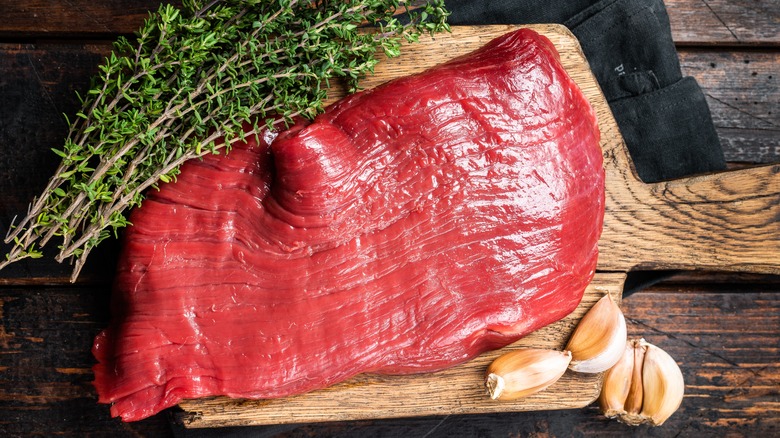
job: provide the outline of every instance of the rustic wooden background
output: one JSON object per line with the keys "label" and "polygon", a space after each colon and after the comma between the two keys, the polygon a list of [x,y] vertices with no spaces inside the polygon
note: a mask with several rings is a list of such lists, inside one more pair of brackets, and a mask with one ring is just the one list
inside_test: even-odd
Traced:
{"label": "rustic wooden background", "polygon": [[[631,336],[641,336],[667,350],[681,364],[687,385],[683,407],[661,428],[629,428],[600,416],[596,407],[570,411],[437,417],[268,427],[251,430],[252,436],[626,436],[779,436],[780,428],[780,278],[772,276],[701,272],[678,274],[623,300]],[[67,283],[68,267],[47,262],[21,263],[0,272],[0,435],[165,436],[185,432],[171,423],[168,413],[129,425],[110,418],[107,407],[97,404],[92,384],[90,344],[94,335],[107,324],[109,293],[115,247],[109,244],[92,257],[77,285]],[[60,145],[66,129],[62,113],[72,115],[77,109],[76,90],[84,90],[116,35],[132,33],[159,0],[0,0],[0,231],[4,233],[14,214],[20,213],[44,185],[57,163],[49,149]],[[780,161],[780,5],[777,0],[666,0],[684,74],[695,76],[705,91],[729,165],[733,168]],[[221,430],[221,435],[240,434],[246,430]]]}

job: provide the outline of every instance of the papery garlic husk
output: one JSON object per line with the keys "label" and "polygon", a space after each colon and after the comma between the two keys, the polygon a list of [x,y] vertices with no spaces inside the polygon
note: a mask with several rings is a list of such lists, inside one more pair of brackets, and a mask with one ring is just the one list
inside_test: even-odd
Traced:
{"label": "papery garlic husk", "polygon": [[628,342],[623,356],[619,362],[605,374],[602,391],[598,401],[604,415],[630,425],[650,424],[658,426],[664,423],[679,407],[682,401],[684,392],[684,383],[681,370],[674,360],[660,348],[642,339]]}
{"label": "papery garlic husk", "polygon": [[608,370],[618,362],[622,356],[625,349],[627,338],[627,330],[625,318],[617,303],[615,303],[610,294],[606,294],[582,318],[573,332],[565,349],[572,352],[572,362],[568,367],[574,371],[585,373],[598,373]]}
{"label": "papery garlic husk", "polygon": [[499,400],[514,400],[534,394],[545,389],[557,381],[565,372],[571,360],[571,353],[567,351],[560,351],[530,348],[511,351],[504,354],[493,361],[486,370],[485,377],[485,385],[491,398]]}

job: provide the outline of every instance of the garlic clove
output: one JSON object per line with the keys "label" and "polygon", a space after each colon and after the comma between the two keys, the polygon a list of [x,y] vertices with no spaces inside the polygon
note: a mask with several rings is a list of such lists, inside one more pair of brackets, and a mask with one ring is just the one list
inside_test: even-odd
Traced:
{"label": "garlic clove", "polygon": [[493,361],[486,370],[485,377],[485,385],[491,398],[501,400],[515,400],[542,391],[557,381],[565,372],[571,360],[571,353],[567,351],[561,351],[527,348],[512,351],[504,354]]}
{"label": "garlic clove", "polygon": [[598,373],[608,370],[618,362],[623,355],[627,339],[627,330],[625,318],[619,307],[614,301],[610,294],[606,294],[586,313],[573,332],[565,349],[572,352],[572,361],[569,368],[575,371],[585,373]]}
{"label": "garlic clove", "polygon": [[602,413],[609,418],[614,418],[626,414],[624,406],[631,386],[634,367],[634,346],[632,342],[626,342],[623,355],[617,363],[605,373],[602,389],[598,400]]}
{"label": "garlic clove", "polygon": [[641,415],[654,425],[658,426],[662,424],[678,409],[682,402],[684,393],[684,381],[681,370],[675,361],[670,355],[660,348],[651,344],[647,344],[647,350],[645,354],[642,373],[643,387],[644,394]]}
{"label": "garlic clove", "polygon": [[631,342],[633,347],[634,365],[632,372],[628,393],[624,405],[624,414],[620,416],[619,421],[629,425],[637,425],[644,424],[647,420],[640,414],[643,404],[643,376],[642,372],[644,359],[648,345],[644,339],[640,339]]}

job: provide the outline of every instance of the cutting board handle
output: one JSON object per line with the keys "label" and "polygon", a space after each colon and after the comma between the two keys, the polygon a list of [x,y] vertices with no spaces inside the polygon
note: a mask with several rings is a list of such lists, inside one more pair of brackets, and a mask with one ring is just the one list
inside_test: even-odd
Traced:
{"label": "cutting board handle", "polygon": [[599,262],[599,270],[627,271],[633,269],[686,269],[732,271],[780,274],[780,164],[769,165],[650,184],[641,183],[623,152],[611,156],[607,153],[607,177],[623,179],[623,184],[613,184],[607,195],[607,210],[611,216],[606,222],[600,245],[600,254],[610,254]]}
{"label": "cutting board handle", "polygon": [[[570,74],[589,98],[599,120],[606,182],[604,228],[599,243],[599,260],[597,269],[601,271],[626,272],[637,269],[653,270],[670,269],[749,272],[780,274],[780,163],[649,184],[640,181],[612,112],[591,71],[586,68],[586,74],[580,74],[580,70],[571,70]],[[575,40],[576,49],[562,52],[587,66],[587,62]],[[565,38],[563,32],[557,32],[556,47],[564,47],[574,39]]]}

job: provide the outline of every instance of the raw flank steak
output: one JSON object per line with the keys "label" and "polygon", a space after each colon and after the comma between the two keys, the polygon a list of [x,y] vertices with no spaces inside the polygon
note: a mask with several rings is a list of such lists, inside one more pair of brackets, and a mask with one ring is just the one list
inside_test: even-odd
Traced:
{"label": "raw flank steak", "polygon": [[111,413],[128,421],[143,419],[184,399],[220,395],[241,398],[282,397],[326,387],[363,372],[402,374],[435,371],[461,363],[487,350],[499,348],[567,315],[576,307],[594,273],[604,210],[604,177],[596,116],[585,97],[566,73],[550,40],[530,30],[519,30],[498,38],[477,51],[426,71],[343,99],[314,120],[301,123],[275,137],[270,134],[233,147],[230,153],[187,162],[175,183],[165,184],[134,211],[124,241],[115,288],[112,324],[95,339],[95,383],[101,403],[112,403]]}

